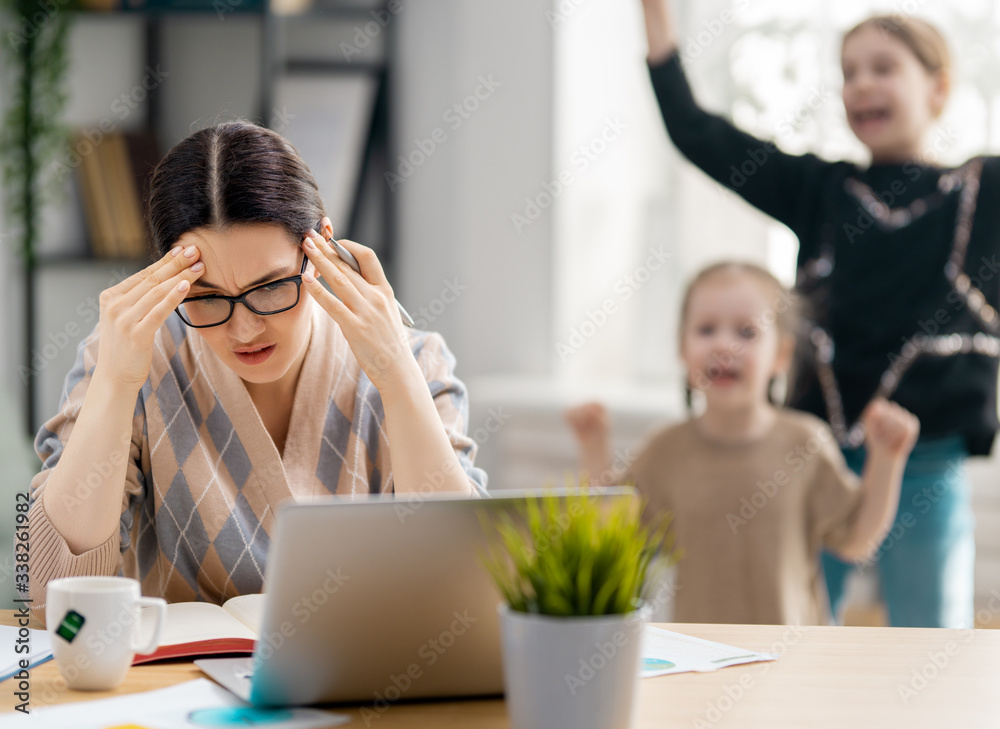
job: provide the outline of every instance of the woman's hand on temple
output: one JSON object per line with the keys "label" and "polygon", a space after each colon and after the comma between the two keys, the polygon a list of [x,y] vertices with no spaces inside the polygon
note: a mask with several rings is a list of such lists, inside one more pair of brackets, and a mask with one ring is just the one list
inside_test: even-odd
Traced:
{"label": "woman's hand on temple", "polygon": [[[361,272],[356,272],[340,258],[327,239],[332,236],[330,221],[324,217],[322,224],[325,237],[311,230],[304,236],[303,249],[315,268],[315,275],[308,271],[303,275],[306,290],[340,326],[359,364],[380,392],[387,386],[404,381],[405,370],[416,365],[395,299],[393,291],[375,254],[371,249],[352,241],[340,239],[339,243],[351,253],[358,262]],[[318,280],[321,276],[326,280],[333,295]]]}
{"label": "woman's hand on temple", "polygon": [[[339,241],[358,261],[360,274],[342,261],[327,239],[333,236],[330,221],[325,218],[321,221],[322,236],[311,230],[304,236],[303,249],[315,268],[315,274],[309,271],[302,275],[306,290],[340,327],[358,362],[380,394],[383,404],[395,493],[424,493],[429,483],[428,474],[441,474],[441,483],[431,485],[432,490],[471,493],[473,489],[444,427],[427,383],[411,349],[391,287],[375,254],[369,248],[348,240]],[[327,280],[333,295],[318,282],[319,276]]]}
{"label": "woman's hand on temple", "polygon": [[116,385],[139,389],[148,378],[152,359],[152,350],[155,333],[189,293],[191,283],[204,273],[204,264],[199,261],[200,253],[194,245],[183,249],[177,247],[148,267],[101,293],[99,323],[100,343],[95,375],[106,378]]}

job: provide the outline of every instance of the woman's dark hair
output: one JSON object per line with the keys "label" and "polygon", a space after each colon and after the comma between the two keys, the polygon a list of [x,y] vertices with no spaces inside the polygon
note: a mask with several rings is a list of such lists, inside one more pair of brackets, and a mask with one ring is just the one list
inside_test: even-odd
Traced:
{"label": "woman's dark hair", "polygon": [[299,240],[307,230],[316,228],[325,213],[317,185],[308,167],[291,145],[277,133],[247,121],[238,120],[220,124],[196,132],[174,146],[157,165],[151,177],[148,205],[148,222],[151,246],[161,256],[167,253],[184,233],[200,228],[226,229],[237,224],[270,223],[282,226],[293,240]]}

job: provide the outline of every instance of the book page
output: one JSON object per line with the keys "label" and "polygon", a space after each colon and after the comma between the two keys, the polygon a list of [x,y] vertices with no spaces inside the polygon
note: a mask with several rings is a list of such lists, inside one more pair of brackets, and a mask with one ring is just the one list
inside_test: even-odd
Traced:
{"label": "book page", "polygon": [[[233,617],[222,608],[214,604],[201,602],[168,603],[167,616],[160,642],[160,647],[200,641],[233,638],[256,640],[257,635],[241,622]],[[152,626],[152,616],[144,616],[144,632]]]}
{"label": "book page", "polygon": [[223,604],[223,609],[253,631],[255,637],[260,631],[263,619],[265,601],[263,594],[249,594],[232,598]]}

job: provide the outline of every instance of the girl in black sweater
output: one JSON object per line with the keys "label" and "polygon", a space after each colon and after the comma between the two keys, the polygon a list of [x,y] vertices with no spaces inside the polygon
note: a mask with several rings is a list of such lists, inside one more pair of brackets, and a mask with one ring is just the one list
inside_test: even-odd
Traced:
{"label": "girl in black sweater", "polygon": [[[668,0],[644,0],[651,79],[668,132],[678,150],[707,174],[791,229],[799,239],[797,287],[808,305],[809,322],[800,341],[802,367],[789,404],[827,419],[853,468],[859,471],[864,459],[859,414],[875,396],[891,397],[920,418],[921,436],[907,466],[897,519],[885,542],[873,546],[868,562],[876,564],[892,625],[971,628],[973,616],[973,523],[969,483],[963,466],[968,455],[988,455],[997,429],[996,394],[1000,323],[996,308],[1000,292],[1000,210],[989,204],[1000,186],[1000,158],[979,156],[952,170],[922,162],[924,140],[943,108],[949,89],[948,47],[934,27],[916,18],[874,17],[847,32],[842,45],[843,99],[850,128],[872,155],[869,167],[781,153],[772,143],[745,134],[720,117],[705,112],[695,102],[680,63]],[[852,565],[825,556],[824,568],[835,614],[842,597],[844,581]]]}

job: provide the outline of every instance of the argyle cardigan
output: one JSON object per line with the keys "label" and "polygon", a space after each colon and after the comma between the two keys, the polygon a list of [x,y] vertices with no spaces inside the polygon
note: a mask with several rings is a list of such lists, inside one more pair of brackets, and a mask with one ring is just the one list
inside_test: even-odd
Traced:
{"label": "argyle cardigan", "polygon": [[[333,494],[392,493],[393,481],[382,399],[352,353],[338,325],[320,307],[314,305],[310,340],[297,386],[284,453],[280,455],[239,377],[214,354],[202,338],[173,315],[156,335],[150,375],[137,397],[119,528],[105,543],[76,556],[48,519],[40,499],[49,476],[72,433],[97,361],[99,341],[97,329],[79,346],[76,363],[66,378],[60,411],[40,429],[34,446],[44,466],[31,482],[29,583],[34,609],[41,615],[47,581],[66,575],[124,575],[140,579],[143,594],[173,601],[206,601],[219,604],[236,595],[261,592],[266,555],[275,523],[275,508],[285,500]],[[467,434],[467,390],[453,374],[455,359],[438,333],[409,330],[409,343],[426,380],[447,435],[477,495],[486,493],[486,473],[472,465],[477,445]]]}

